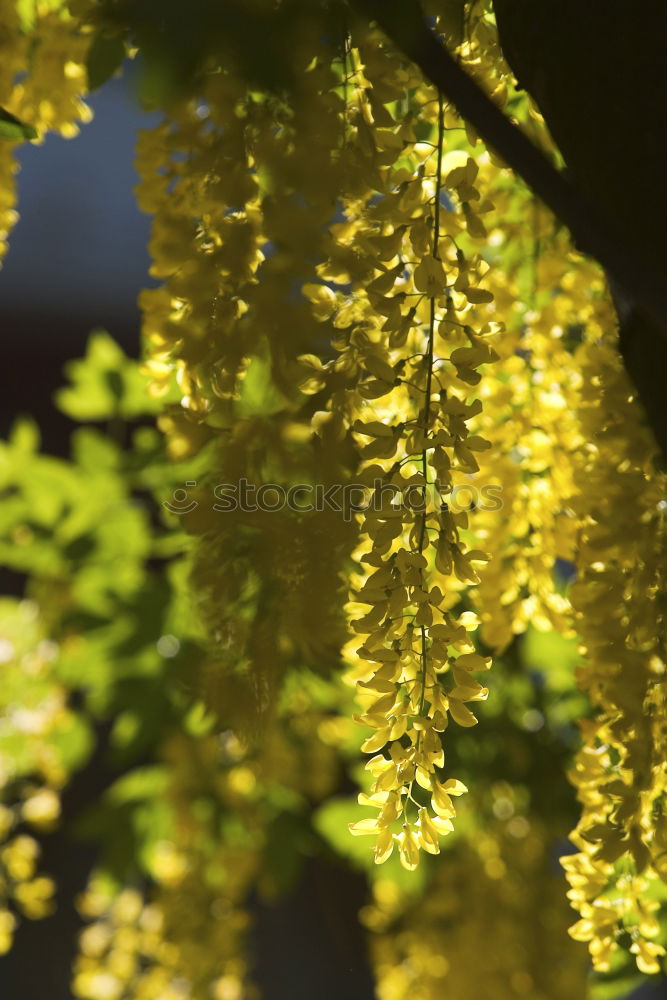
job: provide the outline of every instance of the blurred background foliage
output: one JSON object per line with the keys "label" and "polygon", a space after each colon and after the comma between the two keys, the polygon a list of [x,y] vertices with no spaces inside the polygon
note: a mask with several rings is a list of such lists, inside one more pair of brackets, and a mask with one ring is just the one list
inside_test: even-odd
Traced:
{"label": "blurred background foliage", "polygon": [[[183,463],[166,458],[162,437],[152,424],[157,402],[146,391],[146,378],[106,332],[92,333],[85,358],[67,364],[68,382],[56,395],[57,405],[77,423],[68,460],[41,453],[38,427],[29,419],[18,420],[0,453],[2,565],[25,579],[24,597],[2,599],[0,656],[3,674],[0,758],[5,950],[17,925],[38,916],[45,935],[45,962],[60,947],[56,968],[72,957],[73,888],[82,891],[93,859],[101,896],[129,887],[171,886],[185,863],[178,826],[192,825],[212,855],[239,852],[253,871],[235,905],[249,905],[260,934],[285,904],[299,927],[299,889],[314,864],[349,867],[368,887],[368,899],[355,889],[385,997],[407,985],[390,983],[401,975],[430,997],[440,996],[444,971],[435,957],[456,954],[462,990],[471,964],[494,996],[583,996],[587,961],[565,932],[571,920],[558,858],[569,849],[564,835],[576,819],[576,802],[565,775],[578,740],[576,721],[586,712],[585,700],[572,683],[578,642],[531,628],[497,661],[493,695],[483,713],[483,738],[462,735],[449,750],[457,774],[477,788],[473,803],[464,803],[444,861],[430,859],[415,872],[405,872],[395,856],[378,869],[364,841],[349,836],[347,824],[364,816],[349,779],[369,783],[358,756],[356,728],[345,721],[351,698],[337,683],[296,665],[286,680],[280,704],[281,732],[266,733],[262,748],[241,747],[222,716],[214,717],[200,695],[213,664],[189,584],[191,541],[164,504],[185,481],[197,480],[207,455]],[[67,838],[84,870],[48,871],[55,829]],[[595,1000],[623,996],[636,977],[621,963],[612,975],[592,986]],[[302,985],[322,975],[323,950],[301,958]],[[262,978],[264,964],[281,966],[275,954],[254,955],[251,935],[251,966]],[[359,964],[350,971],[350,995],[368,995]],[[334,940],[333,951],[349,959],[353,945]],[[333,893],[318,902],[335,910],[340,902]],[[82,795],[70,789],[93,770]],[[216,892],[216,876],[209,870],[209,892]]]}

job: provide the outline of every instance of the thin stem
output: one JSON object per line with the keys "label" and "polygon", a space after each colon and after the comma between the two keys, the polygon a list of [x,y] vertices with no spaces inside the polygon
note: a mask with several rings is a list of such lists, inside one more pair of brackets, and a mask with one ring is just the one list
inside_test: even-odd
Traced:
{"label": "thin stem", "polygon": [[[435,204],[432,253],[433,259],[439,259],[440,209],[440,199],[442,164],[444,140],[444,107],[442,95],[438,93],[438,147],[435,190]],[[428,340],[426,355],[427,368],[425,397],[422,424],[425,438],[427,443],[430,423],[430,411],[434,358],[434,340],[436,316],[436,306],[435,297],[431,297]],[[418,547],[420,555],[423,551],[427,538],[426,534],[428,487],[428,449],[426,445],[422,451],[422,471],[425,483],[423,493],[424,511],[422,515]],[[421,634],[421,690],[419,714],[423,715],[426,697],[427,653],[427,637],[426,628],[423,624],[420,628]]]}

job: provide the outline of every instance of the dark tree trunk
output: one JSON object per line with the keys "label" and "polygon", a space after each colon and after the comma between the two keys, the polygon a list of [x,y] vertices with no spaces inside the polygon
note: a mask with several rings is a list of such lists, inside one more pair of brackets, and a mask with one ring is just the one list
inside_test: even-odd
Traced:
{"label": "dark tree trunk", "polygon": [[[663,185],[667,156],[667,88],[664,81],[667,62],[667,4],[662,0],[585,0],[494,0],[502,48],[520,84],[534,97],[567,164],[567,172],[577,188],[611,221],[628,247],[647,257],[662,276],[667,318],[667,194]],[[620,347],[628,370],[638,390],[662,452],[667,456],[667,397],[663,383],[667,374],[667,338],[623,284],[623,274],[617,274],[612,286],[620,323]]]}

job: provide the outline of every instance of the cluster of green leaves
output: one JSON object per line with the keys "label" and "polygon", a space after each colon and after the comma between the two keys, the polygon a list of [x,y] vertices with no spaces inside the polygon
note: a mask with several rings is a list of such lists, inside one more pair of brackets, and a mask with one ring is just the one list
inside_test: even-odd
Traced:
{"label": "cluster of green leaves", "polygon": [[[22,581],[25,597],[0,601],[0,634],[13,650],[11,671],[5,664],[5,685],[0,704],[41,705],[54,689],[67,692],[67,709],[60,724],[49,733],[49,747],[68,779],[95,760],[106,770],[102,792],[75,815],[62,817],[70,833],[101,845],[103,871],[118,885],[149,877],[157,845],[172,838],[175,808],[164,794],[169,782],[169,766],[161,754],[170,737],[181,734],[194,745],[215,727],[224,730],[226,707],[216,722],[204,703],[202,677],[212,652],[198,618],[190,580],[192,545],[179,517],[164,507],[184,482],[201,478],[206,455],[180,462],[169,459],[154,419],[166,402],[151,396],[141,368],[102,330],[91,335],[85,357],[67,364],[68,384],[56,393],[57,408],[78,423],[71,436],[71,457],[67,460],[40,453],[39,429],[29,417],[18,419],[7,441],[0,443],[0,566]],[[257,787],[267,839],[262,862],[262,886],[271,895],[290,889],[306,856],[326,848],[306,797],[270,781]],[[327,715],[335,713],[339,694],[336,684],[297,669],[279,711],[294,714],[293,700],[305,696],[311,710]],[[0,736],[0,758],[10,765],[12,783],[34,778],[38,769],[34,746],[25,740],[20,729],[7,726]],[[241,402],[253,413],[265,404],[266,374],[259,364]],[[34,676],[25,669],[24,653],[47,640],[49,668]],[[249,836],[242,822],[228,809],[223,811],[218,836],[223,840]],[[15,785],[4,789],[4,800],[11,800]],[[192,790],[200,805],[208,792]],[[356,739],[350,739],[349,756],[356,752]]]}
{"label": "cluster of green leaves", "polygon": [[[59,756],[66,773],[82,768],[101,745],[112,784],[104,800],[93,805],[84,825],[87,832],[107,843],[108,855],[119,875],[147,852],[152,840],[165,834],[159,799],[165,770],[154,764],[155,753],[170,729],[187,727],[190,710],[197,700],[196,674],[203,655],[202,637],[188,597],[189,539],[162,504],[184,480],[198,475],[194,463],[172,463],[166,457],[162,437],[150,421],[158,407],[137,362],[130,360],[105,332],[92,334],[86,357],[69,365],[70,384],[57,395],[59,409],[78,420],[96,421],[73,431],[70,461],[40,454],[38,428],[29,418],[18,419],[7,442],[0,444],[0,565],[25,579],[25,601],[6,600],[1,606],[2,632],[18,654],[36,629],[46,633],[54,648],[49,672],[33,676],[16,668],[7,698],[27,703],[44,698],[45,686],[55,685],[68,691],[70,724],[56,737],[70,742]],[[35,762],[4,741],[0,753],[12,763],[12,777],[28,776]],[[108,824],[108,810],[121,808],[127,822]]]}

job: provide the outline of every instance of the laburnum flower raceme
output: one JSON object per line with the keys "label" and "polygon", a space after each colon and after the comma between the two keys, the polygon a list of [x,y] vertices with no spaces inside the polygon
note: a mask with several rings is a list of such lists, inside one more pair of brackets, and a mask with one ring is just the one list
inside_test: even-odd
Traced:
{"label": "laburnum flower raceme", "polygon": [[[248,898],[280,891],[268,862],[273,832],[286,815],[308,847],[321,837],[368,872],[370,897],[362,912],[381,1000],[454,995],[550,998],[585,995],[586,964],[567,935],[566,889],[549,862],[568,836],[570,816],[562,790],[547,802],[536,760],[555,784],[575,748],[569,774],[581,811],[562,864],[578,919],[569,934],[586,943],[596,972],[616,974],[625,954],[647,976],[662,969],[667,873],[665,803],[665,479],[653,441],[617,353],[615,319],[603,273],[573,249],[566,233],[380,30],[347,8],[323,23],[319,6],[253,4],[256,16],[287,18],[290,64],[274,87],[238,53],[205,45],[169,79],[166,56],[133,6],[80,0],[71,6],[0,4],[0,105],[38,132],[72,136],[91,114],[82,97],[101,53],[140,54],[148,64],[146,89],[162,118],[137,136],[138,204],[151,217],[151,287],[141,293],[146,389],[174,467],[197,470],[192,511],[167,523],[183,561],[170,575],[176,624],[187,596],[197,645],[196,703],[155,742],[162,809],[141,850],[142,879],[99,868],[78,905],[87,921],[73,973],[74,994],[87,1000],[252,997]],[[0,747],[2,900],[0,948],[7,948],[21,913],[35,919],[49,912],[53,883],[37,872],[38,843],[19,823],[38,829],[57,823],[61,791],[81,761],[58,755],[58,732],[72,723],[60,653],[35,627],[34,646],[12,659],[12,677],[31,677],[36,722],[20,769]],[[432,2],[428,22],[492,97],[545,149],[552,146],[539,114],[517,90],[500,53],[490,4]],[[323,511],[301,506],[219,512],[210,501],[218,482],[355,486],[365,501]],[[34,610],[63,648],[88,641],[37,569]],[[0,143],[2,253],[14,221],[14,142]],[[17,462],[4,456],[5,486],[25,490]],[[185,681],[164,675],[176,707],[183,705]],[[561,658],[545,663],[543,636],[551,635]],[[112,618],[121,613],[109,597],[93,610]],[[358,803],[335,794],[352,777]],[[97,688],[91,703],[113,711]],[[361,853],[349,834],[371,838]],[[572,722],[584,715],[576,748]]]}

